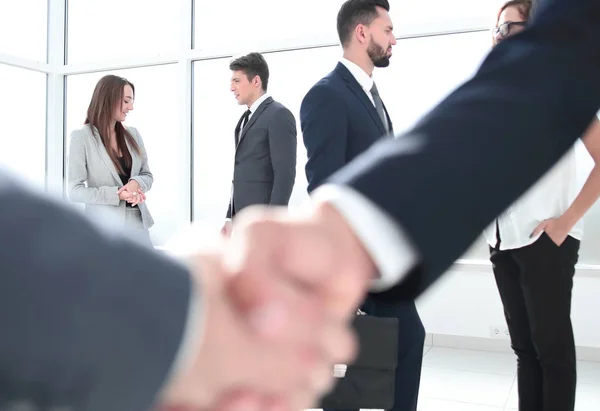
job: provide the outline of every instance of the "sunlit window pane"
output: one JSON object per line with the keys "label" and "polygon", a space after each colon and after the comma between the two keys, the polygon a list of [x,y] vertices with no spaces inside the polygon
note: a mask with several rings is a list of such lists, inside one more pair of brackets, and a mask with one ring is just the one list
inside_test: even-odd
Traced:
{"label": "sunlit window pane", "polygon": [[180,14],[179,2],[165,1],[129,0],[125,1],[117,0],[69,0],[68,5],[68,63],[75,63],[149,55],[155,55],[167,52],[176,52],[179,46],[180,32]]}
{"label": "sunlit window pane", "polygon": [[43,188],[45,180],[46,120],[46,78],[45,74],[0,64],[0,112],[2,116],[0,123],[0,166],[7,168],[24,179]]}
{"label": "sunlit window pane", "polygon": [[46,62],[47,48],[47,12],[48,0],[20,0],[16,1],[4,0],[0,4],[0,53],[9,54],[42,62]]}

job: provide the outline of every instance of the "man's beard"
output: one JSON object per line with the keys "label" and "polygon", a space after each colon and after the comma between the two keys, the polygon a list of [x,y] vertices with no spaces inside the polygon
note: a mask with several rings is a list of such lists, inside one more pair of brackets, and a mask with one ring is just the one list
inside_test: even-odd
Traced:
{"label": "man's beard", "polygon": [[367,52],[371,60],[375,67],[385,67],[389,66],[390,62],[390,58],[387,54],[387,50],[375,43],[371,37],[371,41],[368,47]]}

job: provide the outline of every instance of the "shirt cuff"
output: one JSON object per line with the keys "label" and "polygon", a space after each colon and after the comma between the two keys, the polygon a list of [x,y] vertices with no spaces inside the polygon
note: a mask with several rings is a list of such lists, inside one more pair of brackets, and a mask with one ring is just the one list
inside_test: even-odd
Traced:
{"label": "shirt cuff", "polygon": [[347,186],[342,186],[326,184],[316,189],[311,196],[314,203],[326,202],[334,207],[347,222],[362,243],[366,250],[373,260],[379,272],[379,278],[375,279],[371,285],[371,291],[378,292],[386,290],[400,283],[418,262],[418,254],[396,221],[377,205],[360,193]]}

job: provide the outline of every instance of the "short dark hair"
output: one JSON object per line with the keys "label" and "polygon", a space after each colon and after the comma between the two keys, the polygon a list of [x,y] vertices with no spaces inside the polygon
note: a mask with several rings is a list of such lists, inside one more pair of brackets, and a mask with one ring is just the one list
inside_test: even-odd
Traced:
{"label": "short dark hair", "polygon": [[267,62],[261,54],[256,52],[254,52],[236,59],[231,62],[229,68],[233,71],[240,71],[244,72],[250,82],[256,76],[260,77],[262,83],[262,87],[265,92],[267,91],[269,76],[269,71]]}
{"label": "short dark hair", "polygon": [[339,38],[342,46],[346,46],[351,37],[351,34],[358,24],[369,25],[378,17],[378,12],[377,7],[380,7],[389,12],[390,8],[388,0],[347,0],[339,10],[337,18],[337,29]]}

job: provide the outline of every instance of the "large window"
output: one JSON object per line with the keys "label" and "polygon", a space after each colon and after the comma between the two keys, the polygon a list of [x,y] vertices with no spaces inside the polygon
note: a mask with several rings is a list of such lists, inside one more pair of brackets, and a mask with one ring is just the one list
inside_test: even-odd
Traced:
{"label": "large window", "polygon": [[413,34],[434,33],[448,30],[462,30],[470,28],[480,28],[494,25],[497,11],[506,0],[467,0],[445,1],[406,1],[390,1],[391,5],[390,13],[394,22],[395,30],[398,34],[407,33]]}
{"label": "large window", "polygon": [[416,38],[399,41],[394,48],[390,66],[384,69],[376,69],[374,77],[383,100],[392,118],[395,131],[400,132],[414,125],[416,121],[460,84],[473,74],[490,48],[490,36],[484,32]]}
{"label": "large window", "polygon": [[[47,180],[46,171],[59,178],[61,158],[56,158],[63,147],[67,153],[70,131],[81,127],[95,82],[111,67],[143,67],[110,72],[125,75],[137,85],[136,106],[127,123],[139,128],[147,147],[156,182],[147,200],[157,223],[150,233],[159,245],[194,215],[196,219],[221,224],[229,201],[234,157],[233,130],[244,109],[238,106],[229,91],[229,56],[261,50],[271,67],[270,94],[290,109],[296,118],[298,129],[297,179],[290,203],[293,208],[307,199],[305,171],[306,155],[300,128],[299,109],[303,97],[315,82],[334,68],[341,54],[336,27],[336,17],[343,0],[291,2],[276,0],[261,0],[252,4],[241,0],[231,0],[225,9],[221,3],[196,0],[170,1],[120,0],[24,0],[0,5],[0,57],[3,63],[36,70],[40,72],[0,64],[1,108],[5,119],[0,126],[0,163],[39,185]],[[491,26],[503,0],[458,0],[454,2],[391,1],[391,15],[397,36],[404,37],[396,46],[390,67],[376,70],[374,76],[398,134],[404,131],[472,74],[491,47],[490,32],[468,32]],[[600,205],[594,205],[585,219],[585,235],[580,254],[582,263],[600,264],[600,257],[595,251],[600,244]],[[581,185],[594,164],[580,144],[577,150]],[[487,245],[480,238],[465,257],[479,260],[488,258]],[[67,68],[44,64],[48,59],[62,61],[62,31],[65,35]],[[66,113],[63,136],[61,73],[67,69],[65,100]],[[187,32],[193,36],[193,50],[188,49]],[[193,84],[191,108],[188,104],[189,94],[188,84]],[[53,56],[47,56],[47,43],[55,40],[50,49]],[[189,70],[189,58],[198,59]],[[67,27],[61,27],[63,10]],[[58,19],[48,24],[48,15]],[[52,87],[47,89],[47,73]]]}
{"label": "large window", "polygon": [[[399,41],[396,47],[389,68],[376,70],[375,77],[379,90],[391,116],[396,134],[400,133],[411,127],[426,113],[447,95],[472,75],[489,51],[490,45],[490,35],[486,32],[469,33],[417,38]],[[465,258],[485,260],[487,256],[487,247],[481,237],[466,254]]]}
{"label": "large window", "polygon": [[7,54],[42,62],[46,62],[47,24],[47,20],[48,0],[30,0],[8,1],[9,0],[0,2],[0,54]]}
{"label": "large window", "polygon": [[343,0],[311,0],[297,1],[263,0],[259,2],[251,2],[244,0],[232,0],[227,2],[227,9],[222,2],[215,1],[207,2],[196,0],[195,15],[195,48],[205,50],[226,51],[232,53],[255,51],[257,49],[294,47],[337,42],[336,25],[336,15]]}
{"label": "large window", "polygon": [[[128,116],[126,125],[134,126],[142,136],[149,158],[149,165],[154,177],[154,186],[148,193],[147,203],[156,223],[150,231],[155,245],[161,245],[178,229],[190,222],[190,204],[189,197],[190,185],[188,174],[190,164],[188,152],[189,141],[181,131],[178,114],[182,108],[178,100],[177,85],[177,69],[175,65],[165,65],[136,69],[114,71],[110,73],[123,76],[133,83],[136,91],[134,109]],[[67,154],[69,137],[72,131],[81,127],[85,119],[87,108],[97,81],[103,76],[109,73],[91,73],[67,77],[67,116],[66,120],[67,140]]]}
{"label": "large window", "polygon": [[0,123],[0,164],[33,184],[43,187],[45,180],[46,116],[45,108],[46,102],[46,78],[45,74],[0,64],[0,112],[2,116]]}
{"label": "large window", "polygon": [[179,48],[180,32],[180,14],[179,2],[165,1],[129,0],[125,1],[117,0],[68,0],[68,64],[120,58],[127,58],[176,52]]}
{"label": "large window", "polygon": [[228,69],[228,59],[217,59],[194,63],[194,109],[193,122],[194,150],[193,161],[194,179],[194,219],[213,224],[222,224],[226,215],[227,206],[230,194],[233,167],[234,143],[234,130],[237,120],[244,110],[237,106],[236,102],[229,90],[230,71]]}
{"label": "large window", "polygon": [[[195,48],[207,51],[226,51],[232,53],[240,53],[262,49],[297,47],[329,43],[334,44],[339,41],[336,29],[336,16],[344,0],[315,0],[295,1],[263,0],[259,2],[250,2],[243,0],[233,0],[228,2],[228,11],[218,2],[204,2],[196,0],[195,15]],[[435,33],[492,26],[497,8],[504,2],[498,0],[460,0],[452,2],[440,1],[410,1],[392,1],[390,14],[395,27],[395,34],[399,36]]]}

